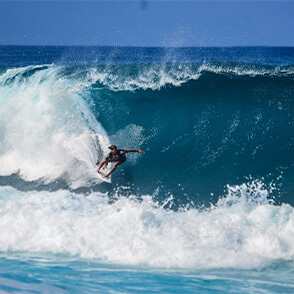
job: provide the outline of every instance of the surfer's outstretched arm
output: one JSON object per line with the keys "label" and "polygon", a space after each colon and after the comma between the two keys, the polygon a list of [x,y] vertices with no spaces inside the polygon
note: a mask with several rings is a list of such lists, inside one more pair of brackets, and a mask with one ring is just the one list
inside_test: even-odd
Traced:
{"label": "surfer's outstretched arm", "polygon": [[141,150],[129,149],[128,150],[124,150],[125,153],[134,152],[141,153],[142,154],[145,152]]}

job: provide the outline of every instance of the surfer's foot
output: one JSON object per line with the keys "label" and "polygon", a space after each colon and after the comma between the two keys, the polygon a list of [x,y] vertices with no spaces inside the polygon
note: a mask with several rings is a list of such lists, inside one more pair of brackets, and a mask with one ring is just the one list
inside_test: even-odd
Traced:
{"label": "surfer's foot", "polygon": [[97,167],[99,164],[99,159],[96,163]]}

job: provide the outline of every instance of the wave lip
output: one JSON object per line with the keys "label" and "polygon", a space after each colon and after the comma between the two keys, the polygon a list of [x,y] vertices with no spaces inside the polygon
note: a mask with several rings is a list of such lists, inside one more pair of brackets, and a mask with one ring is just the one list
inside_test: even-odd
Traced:
{"label": "wave lip", "polygon": [[234,63],[229,62],[225,63],[184,63],[152,64],[124,65],[101,67],[93,67],[89,70],[88,77],[93,85],[98,84],[113,91],[126,91],[145,90],[150,89],[154,91],[170,85],[176,87],[193,80],[197,80],[205,74],[214,74],[233,78],[254,77],[261,77],[284,78],[293,80],[294,76],[294,70],[293,66],[282,67],[278,66],[266,66],[242,63]]}
{"label": "wave lip", "polygon": [[269,203],[265,197],[267,193],[261,186],[256,185],[255,200],[245,191],[251,185],[233,187],[248,198],[232,196],[230,193],[215,206],[208,210],[191,209],[179,211],[173,211],[165,208],[152,200],[150,196],[143,197],[143,201],[121,197],[111,205],[103,194],[93,193],[87,197],[66,191],[48,192],[22,192],[10,187],[1,187],[0,226],[1,231],[0,248],[2,252],[15,251],[48,252],[98,260],[105,263],[152,267],[157,268],[260,268],[280,260],[290,261],[294,259],[294,225],[294,210],[290,205],[284,204],[277,206]]}

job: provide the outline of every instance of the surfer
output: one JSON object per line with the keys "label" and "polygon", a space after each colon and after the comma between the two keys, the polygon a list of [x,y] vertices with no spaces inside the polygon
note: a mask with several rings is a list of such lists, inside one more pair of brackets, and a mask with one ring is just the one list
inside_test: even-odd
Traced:
{"label": "surfer", "polygon": [[111,151],[109,154],[102,162],[99,166],[97,170],[98,174],[100,171],[100,170],[103,166],[105,167],[107,166],[109,162],[115,162],[108,174],[104,175],[105,179],[106,178],[115,170],[117,166],[123,164],[126,160],[126,155],[124,154],[131,152],[136,152],[141,154],[145,153],[141,150],[129,149],[128,150],[118,149],[116,145],[110,145],[112,146],[108,147]]}

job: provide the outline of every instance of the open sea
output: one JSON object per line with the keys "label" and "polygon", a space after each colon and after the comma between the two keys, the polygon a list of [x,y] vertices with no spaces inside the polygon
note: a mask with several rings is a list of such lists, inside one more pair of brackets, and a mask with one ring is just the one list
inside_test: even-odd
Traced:
{"label": "open sea", "polygon": [[[0,46],[0,293],[66,293],[71,294],[94,293],[294,293],[294,48],[262,47],[200,48],[53,47]],[[107,147],[114,144],[123,149],[142,149],[145,154],[127,153],[127,161],[112,174],[110,183],[101,182],[95,170],[97,159],[102,161],[109,151]]]}

